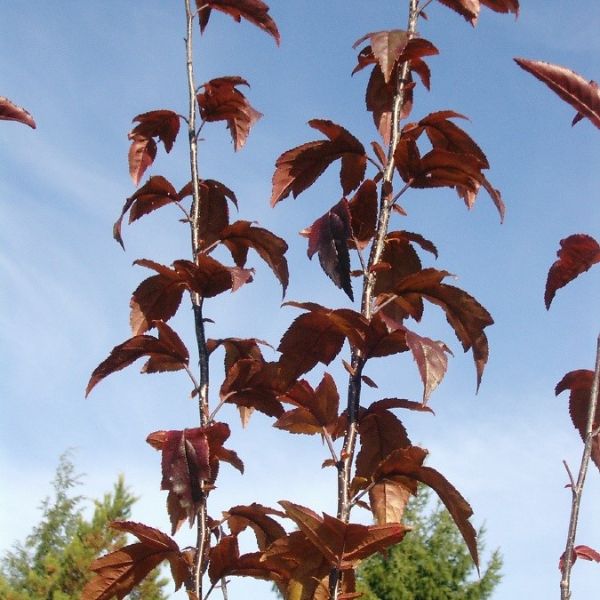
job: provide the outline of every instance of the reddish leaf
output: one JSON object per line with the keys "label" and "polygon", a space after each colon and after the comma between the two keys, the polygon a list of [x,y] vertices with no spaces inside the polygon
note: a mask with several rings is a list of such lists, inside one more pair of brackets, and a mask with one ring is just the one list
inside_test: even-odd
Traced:
{"label": "reddish leaf", "polygon": [[548,310],[557,290],[561,288],[600,261],[600,246],[596,240],[590,236],[582,234],[574,234],[560,241],[560,248],[557,253],[558,259],[551,267],[548,274],[544,297],[546,307]]}
{"label": "reddish leaf", "polygon": [[129,132],[128,137],[132,142],[129,153],[129,166],[130,174],[136,186],[146,170],[154,161],[156,154],[156,146],[155,137],[162,141],[166,151],[170,152],[179,131],[180,123],[178,114],[170,110],[157,110],[135,116],[133,121],[139,123]]}
{"label": "reddish leaf", "polygon": [[458,491],[437,471],[429,467],[423,466],[427,451],[415,446],[411,446],[407,448],[399,448],[387,456],[377,468],[373,475],[373,482],[397,477],[413,479],[425,484],[436,492],[448,510],[463,536],[475,565],[478,566],[478,555],[476,539],[476,532],[469,520],[473,513],[471,507]]}
{"label": "reddish leaf", "polygon": [[0,96],[0,120],[16,121],[29,126],[34,129],[36,128],[36,124],[30,113],[22,107],[16,105],[6,97]]}
{"label": "reddish leaf", "polygon": [[380,526],[368,526],[356,524],[349,524],[324,513],[322,518],[309,509],[287,501],[279,501],[286,513],[298,526],[301,531],[328,561],[333,566],[343,569],[351,567],[370,555],[383,550],[401,541],[408,529],[402,524],[392,524]]}
{"label": "reddish leaf", "polygon": [[183,369],[188,365],[189,357],[188,351],[175,332],[164,323],[158,322],[154,324],[158,329],[158,339],[149,335],[138,335],[113,348],[108,358],[98,365],[92,374],[86,389],[86,397],[95,385],[105,377],[124,368],[144,356],[149,356],[148,360],[142,369],[143,373],[178,370]]}
{"label": "reddish leaf", "polygon": [[[201,250],[207,250],[219,240],[221,231],[229,225],[229,213],[227,200],[231,201],[237,208],[237,199],[233,191],[223,184],[215,180],[207,179],[198,181],[199,189],[199,209],[198,233]],[[193,185],[190,181],[178,194],[180,200],[193,194]]]}
{"label": "reddish leaf", "polygon": [[280,397],[280,401],[293,404],[298,408],[285,412],[273,426],[295,433],[314,434],[323,434],[324,430],[332,434],[336,426],[338,417],[339,397],[335,383],[330,374],[326,373],[315,391],[306,380],[299,380],[293,387]]}
{"label": "reddish leaf", "polygon": [[588,81],[573,71],[565,67],[541,61],[535,61],[524,59],[514,59],[519,66],[544,83],[562,99],[574,108],[580,114],[588,118],[596,127],[600,128],[600,90],[594,82]]}
{"label": "reddish leaf", "polygon": [[158,530],[139,523],[122,521],[112,522],[110,527],[131,533],[141,540],[95,560],[89,568],[96,573],[95,577],[86,584],[81,596],[82,600],[109,600],[115,597],[121,600],[157,566],[165,560],[169,561],[174,582],[177,590],[190,575],[190,565],[174,540],[165,534]]}
{"label": "reddish leaf", "polygon": [[360,438],[361,446],[356,459],[356,476],[370,482],[373,473],[379,464],[391,454],[396,449],[410,447],[410,442],[405,427],[397,417],[382,404],[374,403],[359,417],[358,431]]}
{"label": "reddish leaf", "polygon": [[471,349],[475,363],[477,375],[477,386],[479,387],[489,352],[487,338],[484,332],[485,327],[493,324],[493,320],[487,311],[471,296],[459,288],[441,283],[449,273],[432,269],[424,269],[416,273],[408,275],[395,285],[394,292],[399,298],[410,301],[414,297],[423,298],[437,305],[444,310],[448,322],[452,327],[461,343],[465,352]]}
{"label": "reddish leaf", "polygon": [[307,233],[309,240],[307,253],[310,259],[317,252],[320,264],[324,271],[339,289],[343,289],[350,299],[354,300],[350,274],[350,260],[348,246],[348,240],[351,236],[350,215],[347,201],[343,199],[308,228]]}
{"label": "reddish leaf", "polygon": [[349,247],[357,247],[362,250],[366,247],[375,234],[377,219],[378,206],[377,187],[375,182],[370,179],[366,179],[361,185],[354,196],[348,204],[351,220],[352,242]]}
{"label": "reddish leaf", "polygon": [[427,413],[435,414],[433,410],[429,407],[424,405],[421,403],[405,399],[393,398],[387,398],[372,403],[369,408],[370,411],[393,408],[398,408],[421,412],[429,412]]}
{"label": "reddish leaf", "polygon": [[288,267],[285,255],[288,247],[286,242],[266,229],[254,226],[249,222],[240,220],[223,229],[219,235],[219,239],[230,251],[237,266],[244,267],[246,262],[249,247],[254,249],[270,268],[282,285],[284,295],[287,287],[289,278]]}
{"label": "reddish leaf", "polygon": [[394,327],[389,327],[383,319],[381,313],[376,313],[371,319],[366,342],[364,355],[365,359],[376,357],[382,357],[407,351],[406,334],[404,328]]}
{"label": "reddish leaf", "polygon": [[435,390],[447,372],[448,360],[447,355],[450,351],[443,342],[431,340],[430,338],[420,336],[412,331],[406,330],[406,342],[417,364],[424,388],[423,395],[423,404],[425,405],[434,389]]}
{"label": "reddish leaf", "polygon": [[[328,598],[328,583],[331,567],[329,563],[320,552],[316,552],[314,546],[301,531],[296,531],[275,541],[263,555],[262,559],[267,565],[280,571],[288,571],[282,581],[277,582],[280,591],[287,598],[296,598],[300,600],[314,600],[318,598],[324,600]],[[344,586],[344,577],[342,582]]]}
{"label": "reddish leaf", "polygon": [[244,145],[249,134],[251,127],[261,118],[262,114],[254,109],[249,103],[247,99],[235,86],[240,85],[248,85],[247,81],[239,77],[221,77],[205,83],[201,86],[205,91],[197,95],[198,102],[202,119],[207,122],[226,121],[236,151],[240,150]]}
{"label": "reddish leaf", "polygon": [[243,465],[235,453],[224,448],[223,444],[230,434],[229,427],[224,423],[214,423],[205,427],[177,431],[158,431],[149,435],[146,441],[153,447],[162,452],[162,474],[161,489],[169,491],[167,505],[171,521],[173,534],[178,529],[183,518],[188,518],[191,527],[195,520],[198,508],[205,493],[205,485],[214,483],[218,473],[220,461],[228,462],[243,472]]}
{"label": "reddish leaf", "polygon": [[260,0],[196,0],[196,5],[199,12],[200,26],[202,33],[207,25],[213,8],[230,16],[237,22],[244,18],[264,31],[273,37],[279,46],[280,40],[280,35],[275,22],[268,14],[269,8],[265,3]]}
{"label": "reddish leaf", "polygon": [[346,338],[355,347],[363,347],[365,341],[368,325],[365,319],[360,314],[348,309],[342,309],[332,310],[313,303],[295,303],[291,302],[287,304],[311,311],[295,319],[282,338],[278,350],[281,354],[279,363],[286,374],[292,380],[309,371],[320,362],[327,365],[338,355]]}
{"label": "reddish leaf", "polygon": [[[567,373],[557,385],[555,389],[556,396],[566,390],[570,390],[569,409],[570,416],[574,426],[578,430],[583,441],[585,441],[592,387],[594,375],[593,371],[587,370],[577,370]],[[598,436],[594,436],[592,444],[591,458],[600,471],[600,440]],[[600,424],[600,402],[596,409],[593,422],[593,429],[597,428]]]}
{"label": "reddish leaf", "polygon": [[134,292],[130,303],[131,311],[130,319],[133,333],[138,335],[150,329],[154,321],[167,321],[176,313],[185,290],[197,293],[206,298],[213,297],[229,289],[235,291],[241,282],[237,280],[241,277],[243,282],[248,281],[249,272],[244,280],[244,274],[227,267],[207,255],[200,254],[196,263],[185,260],[174,261],[172,269],[158,263],[145,259],[136,260],[135,264],[155,270],[159,274],[143,281]]}
{"label": "reddish leaf", "polygon": [[[578,557],[590,561],[600,562],[600,553],[595,550],[594,549],[584,545],[578,545],[573,548],[572,555],[571,564],[574,564]],[[559,563],[559,570],[562,572],[564,568],[565,559],[565,555],[564,551],[560,558]]]}
{"label": "reddish leaf", "polygon": [[512,13],[517,16],[519,12],[519,0],[440,0],[438,1],[455,11],[462,16],[474,26],[477,21],[480,9],[480,3],[496,12],[503,13]]}
{"label": "reddish leaf", "polygon": [[275,520],[270,515],[275,515],[281,517],[286,516],[280,511],[255,503],[248,506],[235,506],[223,513],[232,534],[236,536],[248,527],[254,531],[259,549],[262,551],[266,550],[269,545],[277,539],[286,535],[284,528]]}
{"label": "reddish leaf", "polygon": [[417,490],[417,483],[408,479],[404,482],[399,479],[397,480],[384,480],[373,485],[369,491],[370,509],[377,524],[382,525],[389,523],[401,523],[406,506],[411,496],[416,494]]}
{"label": "reddish leaf", "polygon": [[295,198],[311,186],[332,162],[341,159],[340,179],[344,195],[348,194],[359,186],[364,176],[366,168],[366,155],[364,147],[355,137],[342,127],[330,121],[313,119],[308,124],[330,138],[326,140],[310,142],[285,152],[276,160],[276,168],[273,178],[273,188],[271,202],[273,206],[291,194]]}
{"label": "reddish leaf", "polygon": [[278,399],[279,395],[285,392],[289,384],[288,380],[282,376],[279,363],[265,362],[262,358],[258,360],[249,358],[239,359],[228,371],[226,378],[221,387],[220,392],[221,400],[242,407],[252,408],[260,411],[269,416],[279,417],[284,412],[281,403]]}
{"label": "reddish leaf", "polygon": [[390,81],[391,76],[395,66],[406,47],[409,40],[409,33],[403,30],[389,30],[369,33],[357,40],[352,47],[356,48],[369,38],[371,51],[374,57],[378,63],[383,74],[386,83]]}
{"label": "reddish leaf", "polygon": [[134,221],[151,212],[161,207],[178,201],[178,195],[175,189],[170,182],[161,176],[153,176],[125,202],[120,216],[113,226],[113,237],[124,249],[124,245],[121,235],[122,219],[129,210],[129,222],[130,224]]}
{"label": "reddish leaf", "polygon": [[210,560],[208,574],[211,582],[215,583],[225,577],[234,576],[245,576],[277,582],[284,578],[287,572],[281,573],[263,560],[261,552],[257,552],[240,555],[238,545],[237,536],[231,535],[222,537],[217,545],[210,549]]}
{"label": "reddish leaf", "polygon": [[129,138],[132,143],[128,154],[129,172],[135,185],[139,185],[138,184],[146,170],[151,166],[155,159],[157,151],[157,147],[154,139],[145,137],[140,135],[134,135],[130,133]]}

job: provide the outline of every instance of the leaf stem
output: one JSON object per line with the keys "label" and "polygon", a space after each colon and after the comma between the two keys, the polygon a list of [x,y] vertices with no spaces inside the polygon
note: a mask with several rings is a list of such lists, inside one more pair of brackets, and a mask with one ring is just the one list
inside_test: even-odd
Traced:
{"label": "leaf stem", "polygon": [[595,368],[591,391],[584,443],[584,449],[582,455],[577,481],[574,483],[572,474],[568,471],[571,481],[572,501],[570,517],[560,584],[561,600],[570,600],[571,596],[570,580],[573,563],[573,555],[581,501],[594,439],[596,432],[594,425],[600,382],[600,334],[597,339]]}

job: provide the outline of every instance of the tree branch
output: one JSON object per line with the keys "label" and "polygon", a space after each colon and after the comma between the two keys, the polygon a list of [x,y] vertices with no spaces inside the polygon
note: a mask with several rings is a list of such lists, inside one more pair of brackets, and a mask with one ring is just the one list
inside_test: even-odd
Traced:
{"label": "tree branch", "polygon": [[560,584],[561,600],[570,600],[571,596],[570,580],[573,563],[573,556],[579,513],[586,476],[592,449],[593,440],[596,434],[594,423],[598,398],[598,394],[600,379],[600,334],[597,339],[595,369],[591,391],[584,446],[577,481],[573,485],[573,476],[569,473],[572,491],[572,501],[569,525],[563,561],[562,572]]}

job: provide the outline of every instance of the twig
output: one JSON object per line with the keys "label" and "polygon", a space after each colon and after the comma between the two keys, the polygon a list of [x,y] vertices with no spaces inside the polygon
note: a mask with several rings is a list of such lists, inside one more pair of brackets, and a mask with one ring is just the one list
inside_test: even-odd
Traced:
{"label": "twig", "polygon": [[561,600],[570,600],[571,596],[570,580],[573,563],[573,554],[577,529],[580,506],[595,433],[594,423],[598,398],[598,392],[600,380],[600,334],[597,339],[595,370],[591,390],[584,445],[577,481],[574,485],[571,474],[572,500],[571,512],[563,563],[560,585]]}

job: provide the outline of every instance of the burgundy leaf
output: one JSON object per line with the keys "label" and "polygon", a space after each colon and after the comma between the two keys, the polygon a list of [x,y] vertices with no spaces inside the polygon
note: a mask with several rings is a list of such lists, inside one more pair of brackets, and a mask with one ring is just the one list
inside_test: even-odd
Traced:
{"label": "burgundy leaf", "polygon": [[350,259],[348,245],[348,240],[351,236],[350,214],[347,200],[343,199],[311,225],[307,232],[309,240],[307,253],[310,259],[318,252],[319,261],[324,271],[338,288],[343,289],[350,299],[354,300],[350,274]]}
{"label": "burgundy leaf", "polygon": [[205,90],[197,95],[201,116],[204,121],[211,122],[223,120],[227,122],[227,126],[230,131],[235,151],[240,150],[244,145],[249,134],[251,128],[260,118],[262,114],[254,109],[243,94],[235,87],[239,85],[248,85],[247,81],[239,77],[229,77],[217,78],[205,83],[201,87]]}
{"label": "burgundy leaf", "polygon": [[273,178],[273,188],[271,202],[273,206],[291,194],[295,198],[311,186],[332,162],[341,159],[341,168],[340,177],[343,193],[348,194],[359,186],[364,176],[366,168],[366,155],[364,147],[355,137],[342,127],[330,121],[313,119],[308,124],[327,136],[328,140],[310,142],[285,152],[276,160],[276,168]]}
{"label": "burgundy leaf", "polygon": [[[570,390],[569,407],[569,412],[574,426],[578,430],[583,441],[585,442],[592,387],[594,375],[593,371],[581,369],[569,372],[563,378],[557,385],[555,389],[556,396],[566,390]],[[600,470],[600,441],[597,435],[592,440],[592,445],[591,458],[596,465]],[[600,424],[600,402],[596,409],[593,421],[593,429],[597,428]]]}
{"label": "burgundy leaf", "polygon": [[202,33],[207,26],[211,12],[214,9],[230,16],[237,22],[244,18],[264,31],[273,37],[279,46],[280,40],[280,35],[275,22],[268,14],[269,8],[265,3],[260,0],[196,0],[196,5],[199,12],[199,20]]}
{"label": "burgundy leaf", "polygon": [[596,127],[600,128],[600,88],[593,81],[588,81],[578,74],[565,67],[541,61],[534,61],[520,58],[513,60],[523,69],[544,83],[562,99],[574,108],[580,114],[588,118]]}
{"label": "burgundy leaf", "polygon": [[16,105],[6,97],[0,96],[0,120],[16,121],[29,126],[34,129],[36,128],[36,124],[30,113],[22,107]]}
{"label": "burgundy leaf", "polygon": [[126,200],[120,216],[113,226],[113,237],[124,249],[124,245],[121,235],[122,219],[129,210],[129,224],[145,215],[161,207],[178,201],[178,195],[175,189],[169,181],[160,175],[152,177],[130,197]]}
{"label": "burgundy leaf", "polygon": [[545,295],[545,305],[548,310],[557,290],[561,288],[600,261],[600,246],[596,240],[590,236],[583,234],[574,234],[560,241],[560,248],[557,253],[558,260],[554,262],[549,271],[546,284]]}
{"label": "burgundy leaf", "polygon": [[110,354],[93,372],[86,389],[86,397],[95,385],[108,375],[124,368],[144,356],[150,357],[141,371],[146,373],[184,369],[188,365],[189,357],[187,350],[176,333],[164,323],[158,322],[154,324],[158,329],[158,338],[148,335],[138,335],[115,347]]}

